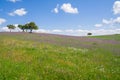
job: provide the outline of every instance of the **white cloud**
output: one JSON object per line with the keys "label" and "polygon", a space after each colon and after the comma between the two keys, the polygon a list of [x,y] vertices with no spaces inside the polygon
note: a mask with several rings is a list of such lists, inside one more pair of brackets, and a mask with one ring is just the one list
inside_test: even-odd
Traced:
{"label": "white cloud", "polygon": [[[89,33],[90,32],[94,35],[103,35],[116,34],[120,34],[120,28],[116,29],[107,29],[109,30],[104,29],[100,29],[94,30],[95,29],[91,30],[86,30],[80,29],[76,30],[72,29],[62,30],[60,29],[48,30],[43,29],[33,30],[33,32],[40,33],[46,33],[59,34],[65,35],[78,36],[86,36],[88,32]],[[0,27],[0,32],[9,32],[10,30],[6,27],[2,27],[1,29]],[[20,32],[21,31],[18,27],[14,30],[11,31],[13,32]]]}
{"label": "white cloud", "polygon": [[65,3],[61,6],[61,10],[62,10],[67,13],[78,14],[79,12],[77,8],[73,8],[71,4],[69,3]]}
{"label": "white cloud", "polygon": [[33,30],[33,32],[40,33],[50,33],[50,31],[48,30],[43,29],[39,29],[37,30]]}
{"label": "white cloud", "polygon": [[40,29],[33,32],[42,33],[46,33],[59,34],[67,35],[76,36],[84,36],[88,35],[86,34],[90,32],[94,35],[103,35],[116,34],[120,34],[120,29],[107,29],[109,30],[104,29],[90,30],[84,30],[80,29],[76,30],[72,29],[62,30],[58,29],[54,30],[50,30]]}
{"label": "white cloud", "polygon": [[120,1],[115,1],[114,5],[113,6],[113,10],[114,14],[120,14]]}
{"label": "white cloud", "polygon": [[[115,19],[112,18],[108,20],[107,19],[103,19],[101,24],[96,24],[93,26],[98,27],[99,27],[107,25],[108,26],[112,26],[118,24],[120,24],[120,17],[116,17],[118,18],[113,18]],[[118,14],[120,14],[120,1],[115,1],[113,7],[113,11],[115,15]]]}
{"label": "white cloud", "polygon": [[50,32],[57,33],[55,32],[60,33],[62,32],[62,30],[56,29],[54,30],[53,30]]}
{"label": "white cloud", "polygon": [[108,20],[104,19],[102,21],[103,24],[112,24],[113,23],[113,19]]}
{"label": "white cloud", "polygon": [[[0,30],[0,32],[9,32],[10,30],[9,31],[8,27],[1,27]],[[11,31],[14,32],[21,32],[22,30],[16,25],[18,24],[14,24],[16,28],[13,30]]]}
{"label": "white cloud", "polygon": [[98,27],[102,27],[104,25],[102,24],[96,24],[93,26]]}
{"label": "white cloud", "polygon": [[69,33],[73,33],[75,31],[71,29],[67,29],[69,30],[65,30],[65,32]]}
{"label": "white cloud", "polygon": [[39,29],[37,30],[33,30],[33,32],[42,33],[62,33],[64,31],[59,29],[47,30],[43,29]]}
{"label": "white cloud", "polygon": [[58,7],[59,9],[59,4],[57,4],[57,5],[53,10],[54,13],[59,13]]}
{"label": "white cloud", "polygon": [[9,1],[14,3],[18,1],[22,1],[20,0],[9,0]]}
{"label": "white cloud", "polygon": [[6,20],[2,18],[0,18],[0,25],[6,22]]}
{"label": "white cloud", "polygon": [[16,9],[16,10],[8,14],[11,16],[16,16],[14,15],[22,16],[27,14],[27,11],[23,8],[19,8],[21,9]]}
{"label": "white cloud", "polygon": [[120,24],[120,17],[118,17],[112,21],[115,22],[113,23],[117,23]]}
{"label": "white cloud", "polygon": [[11,31],[7,28],[9,27],[2,27],[1,29],[0,27],[0,32],[6,32]]}
{"label": "white cloud", "polygon": [[103,19],[101,24],[96,24],[93,26],[97,27],[101,27],[106,25],[109,26],[113,26],[117,24],[120,24],[120,17],[116,17],[118,18],[112,19],[112,18],[108,20],[107,19]]}
{"label": "white cloud", "polygon": [[18,27],[19,24],[14,24],[15,27]]}
{"label": "white cloud", "polygon": [[116,23],[120,24],[120,17],[116,17],[118,18],[108,20],[104,19],[103,19],[102,23],[108,25],[112,24],[116,24]]}

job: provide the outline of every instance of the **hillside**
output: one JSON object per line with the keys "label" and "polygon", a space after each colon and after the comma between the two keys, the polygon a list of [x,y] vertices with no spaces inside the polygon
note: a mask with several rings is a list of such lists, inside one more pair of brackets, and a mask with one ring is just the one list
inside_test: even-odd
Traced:
{"label": "hillside", "polygon": [[120,34],[113,34],[115,35],[110,35],[98,36],[92,36],[92,38],[98,38],[110,40],[116,40],[120,41]]}
{"label": "hillside", "polygon": [[120,40],[112,39],[90,38],[92,37],[79,37],[60,35],[49,34],[39,33],[41,34],[35,33],[31,34],[27,33],[9,33],[1,32],[0,35],[0,80],[119,80],[120,78],[119,74],[120,70]]}

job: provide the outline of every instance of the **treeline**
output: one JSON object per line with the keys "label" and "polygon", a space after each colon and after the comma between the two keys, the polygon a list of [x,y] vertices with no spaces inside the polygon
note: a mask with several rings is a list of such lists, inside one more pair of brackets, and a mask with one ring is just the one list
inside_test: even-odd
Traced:
{"label": "treeline", "polygon": [[[23,32],[27,31],[26,32],[29,30],[31,34],[33,30],[37,30],[38,28],[38,26],[34,23],[36,22],[30,22],[28,23],[27,23],[23,25],[19,24],[18,26]],[[7,24],[8,30],[9,28],[11,33],[11,30],[16,28],[14,25],[10,24],[8,26]]]}

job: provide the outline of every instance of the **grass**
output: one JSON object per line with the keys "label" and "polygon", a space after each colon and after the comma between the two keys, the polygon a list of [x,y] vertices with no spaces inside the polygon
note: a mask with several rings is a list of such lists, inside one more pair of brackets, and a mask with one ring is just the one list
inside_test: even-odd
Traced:
{"label": "grass", "polygon": [[[70,38],[71,40],[71,44],[65,43],[61,46],[58,42],[63,42],[67,40],[69,38],[61,36],[63,37],[51,35],[47,38],[48,37],[40,35],[40,38],[38,34],[25,34],[21,33],[17,34],[16,33],[12,34],[8,33],[0,33],[0,80],[120,80],[120,59],[119,52],[114,51],[119,51],[120,47],[120,45],[118,44],[109,44],[110,47],[106,47],[108,46],[108,44],[100,45],[99,42],[94,42],[96,43],[91,42],[87,43],[83,43],[86,44],[92,45],[92,48],[87,48],[86,46],[82,47],[78,47],[78,45],[73,45],[72,38],[74,41],[74,37]],[[51,44],[52,41],[56,42],[59,44]],[[81,39],[80,42],[76,42],[82,44]],[[50,42],[48,41],[50,38]]]}
{"label": "grass", "polygon": [[113,34],[115,35],[111,35],[99,36],[91,36],[94,38],[98,38],[110,40],[116,40],[120,41],[120,34]]}

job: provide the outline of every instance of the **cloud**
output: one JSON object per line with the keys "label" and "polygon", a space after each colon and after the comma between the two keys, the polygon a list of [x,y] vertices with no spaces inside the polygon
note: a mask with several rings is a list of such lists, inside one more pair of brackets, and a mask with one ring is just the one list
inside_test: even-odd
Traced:
{"label": "cloud", "polygon": [[67,29],[69,30],[65,30],[65,32],[69,33],[73,33],[75,31],[71,29]]}
{"label": "cloud", "polygon": [[16,16],[14,15],[22,16],[27,14],[27,11],[23,8],[19,8],[21,9],[16,9],[16,10],[8,14],[11,16]]}
{"label": "cloud", "polygon": [[[94,29],[93,30],[83,30],[83,29],[79,29],[77,30],[77,29],[75,30],[75,29],[67,29],[67,30],[61,30],[61,29],[53,29],[54,30],[38,29],[38,30],[33,30],[33,32],[36,32],[36,33],[51,33],[51,34],[71,35],[71,36],[87,36],[87,33],[91,32],[93,35],[110,35],[110,34],[120,34],[120,28],[117,29],[108,29],[107,31],[106,29],[97,29],[97,30],[94,30]],[[2,28],[0,28],[0,32],[9,32],[10,30],[7,27],[2,27]],[[12,30],[12,32],[21,32],[22,30],[19,29],[16,25],[17,28],[15,28],[15,30]],[[17,25],[17,24],[16,24]]]}
{"label": "cloud", "polygon": [[120,24],[120,17],[118,17],[114,19],[111,18],[110,20],[103,19],[102,23],[107,25],[114,24]]}
{"label": "cloud", "polygon": [[93,26],[98,27],[102,27],[104,25],[100,24],[96,24]]}
{"label": "cloud", "polygon": [[33,30],[33,32],[40,33],[49,33],[51,31],[43,29],[39,29],[37,30]]}
{"label": "cloud", "polygon": [[40,30],[36,30],[33,32],[42,33],[46,33],[59,34],[65,35],[78,36],[86,36],[88,32],[89,33],[90,32],[94,35],[103,35],[116,34],[120,34],[120,29],[107,29],[109,30],[104,29],[100,29],[94,30],[95,29],[91,30],[86,30],[80,29],[76,30],[72,29],[62,30],[58,29],[52,30],[38,29]]}
{"label": "cloud", "polygon": [[113,6],[113,10],[114,14],[120,14],[120,1],[115,1]]}
{"label": "cloud", "polygon": [[55,30],[51,30],[51,32],[56,33],[61,33],[62,31],[63,30],[56,29]]}
{"label": "cloud", "polygon": [[6,22],[6,20],[2,18],[0,18],[0,25]]}
{"label": "cloud", "polygon": [[39,29],[37,30],[33,30],[33,32],[42,33],[62,33],[63,30],[58,29],[48,30],[43,29]]}
{"label": "cloud", "polygon": [[7,0],[14,3],[16,3],[18,1],[22,1],[20,0]]}
{"label": "cloud", "polygon": [[113,23],[113,20],[112,19],[108,20],[104,19],[102,21],[103,24],[108,24],[106,25],[111,24]]}
{"label": "cloud", "polygon": [[112,18],[108,20],[107,19],[103,19],[101,24],[96,24],[93,26],[97,27],[101,27],[107,25],[108,26],[112,26],[118,24],[120,24],[120,17],[116,17],[118,18],[112,19]]}
{"label": "cloud", "polygon": [[[113,18],[115,19],[112,18],[108,20],[107,19],[103,19],[101,24],[96,24],[93,26],[97,27],[101,27],[106,25],[109,26],[107,25],[112,26],[118,24],[120,24],[120,17],[116,17],[118,18]],[[118,14],[120,14],[120,1],[115,1],[113,7],[113,11],[115,15]]]}
{"label": "cloud", "polygon": [[57,5],[53,10],[54,13],[59,13],[58,7],[59,9],[59,4],[57,4]]}
{"label": "cloud", "polygon": [[120,24],[120,17],[118,17],[112,21],[115,22],[113,23],[117,23]]}
{"label": "cloud", "polygon": [[[18,24],[12,24],[16,27],[13,31],[12,29],[12,32],[21,32],[22,31],[18,26]],[[8,32],[11,31],[7,28],[9,27],[0,27],[0,32]]]}
{"label": "cloud", "polygon": [[79,12],[77,8],[73,8],[71,4],[69,3],[65,3],[61,6],[61,10],[62,10],[67,13],[76,14],[80,13]]}
{"label": "cloud", "polygon": [[0,32],[6,32],[11,31],[6,27],[2,27],[1,29],[0,27]]}

